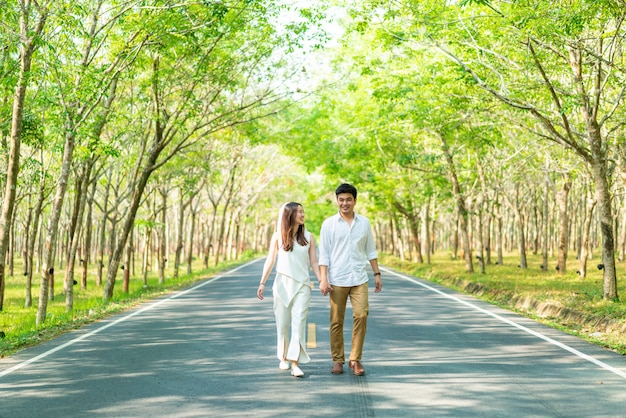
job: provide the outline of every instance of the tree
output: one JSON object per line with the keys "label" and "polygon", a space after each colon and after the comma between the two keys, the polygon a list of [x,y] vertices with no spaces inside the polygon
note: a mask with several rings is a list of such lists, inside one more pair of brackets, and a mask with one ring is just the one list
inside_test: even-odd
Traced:
{"label": "tree", "polygon": [[30,74],[34,54],[38,46],[47,21],[51,0],[40,3],[28,0],[19,0],[17,15],[19,15],[19,70],[13,98],[13,104],[11,120],[10,147],[5,188],[0,217],[0,310],[3,310],[4,300],[5,276],[5,256],[7,252],[14,207],[16,190],[20,165],[20,151],[24,110],[27,89],[31,81]]}
{"label": "tree", "polygon": [[[532,116],[535,122],[526,126],[529,132],[574,152],[588,165],[593,175],[602,235],[604,275],[604,295],[606,299],[617,300],[612,209],[611,202],[609,162],[615,150],[613,138],[615,130],[621,123],[618,117],[625,90],[623,80],[625,72],[617,52],[623,45],[624,0],[598,2],[590,9],[585,2],[547,2],[529,5],[499,1],[462,2],[458,4],[414,1],[396,2],[387,6],[386,28],[400,43],[419,44],[438,49],[469,76],[467,84],[477,86],[506,105]],[[465,8],[465,3],[477,3]]]}
{"label": "tree", "polygon": [[214,3],[183,5],[155,10],[143,10],[138,20],[158,42],[151,44],[142,59],[149,69],[143,73],[143,97],[150,100],[152,120],[144,128],[145,138],[150,138],[137,161],[137,174],[133,186],[133,194],[128,213],[109,263],[103,297],[105,303],[112,298],[117,270],[146,186],[152,174],[169,161],[173,156],[221,130],[274,113],[287,93],[280,85],[284,80],[274,80],[275,73],[282,74],[281,68],[284,64],[273,55],[277,48],[296,46],[290,38],[294,33],[282,34],[277,32],[270,21],[276,9],[244,0],[230,4]]}
{"label": "tree", "polygon": [[[133,4],[125,4],[111,14],[101,13],[105,0],[99,0],[86,8],[72,8],[70,13],[60,13],[59,19],[63,19],[63,27],[68,32],[61,32],[57,41],[64,43],[69,38],[84,36],[81,42],[71,42],[78,47],[71,50],[66,43],[62,54],[49,55],[53,70],[51,74],[52,82],[58,86],[57,109],[63,122],[62,132],[64,139],[62,163],[49,219],[45,247],[44,262],[41,279],[37,324],[41,324],[45,320],[48,298],[54,298],[54,287],[49,285],[54,276],[55,254],[59,223],[62,211],[79,134],[96,108],[106,102],[110,108],[110,101],[106,101],[106,95],[114,96],[118,78],[122,72],[132,64],[143,44],[143,40],[139,36],[141,29],[132,33],[122,43],[120,50],[108,56],[106,46],[115,27],[115,22],[132,9]],[[77,194],[76,216],[80,215],[81,220],[76,219],[75,227],[81,222],[85,194]],[[68,286],[66,301],[68,310],[72,310],[72,286]],[[81,20],[91,15],[90,24],[85,31],[76,29],[82,26]],[[68,70],[71,66],[76,72],[61,72],[61,68]],[[89,178],[89,168],[83,187]],[[73,244],[78,246],[78,235]],[[63,4],[58,6],[63,10]]]}

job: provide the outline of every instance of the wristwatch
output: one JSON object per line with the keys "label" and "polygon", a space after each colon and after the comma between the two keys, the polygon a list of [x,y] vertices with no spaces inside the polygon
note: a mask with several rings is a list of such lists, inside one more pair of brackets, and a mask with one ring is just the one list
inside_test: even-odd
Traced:
{"label": "wristwatch", "polygon": [[380,272],[376,272],[375,271],[374,276],[381,275],[381,273]]}

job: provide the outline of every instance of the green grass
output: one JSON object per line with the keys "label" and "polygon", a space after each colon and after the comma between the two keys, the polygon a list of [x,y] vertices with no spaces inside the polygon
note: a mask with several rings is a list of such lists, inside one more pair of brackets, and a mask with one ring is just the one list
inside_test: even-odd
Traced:
{"label": "green grass", "polygon": [[[202,270],[201,261],[194,261],[193,269],[194,273],[186,276],[186,265],[180,267],[178,279],[173,278],[173,269],[166,270],[166,279],[164,285],[159,285],[156,273],[149,274],[146,288],[142,277],[131,277],[127,295],[122,291],[123,279],[121,271],[116,280],[113,298],[106,304],[102,302],[103,286],[95,286],[96,273],[93,268],[88,271],[87,289],[80,289],[80,285],[74,286],[73,310],[67,313],[65,298],[63,291],[63,276],[55,276],[55,299],[48,302],[46,320],[38,328],[36,321],[39,297],[39,277],[33,277],[32,294],[32,307],[25,307],[25,280],[23,276],[8,277],[5,286],[4,308],[0,313],[0,331],[4,332],[4,338],[0,339],[0,357],[4,357],[26,347],[35,345],[88,323],[104,318],[114,313],[121,312],[142,302],[175,290],[186,287],[226,269],[243,263],[255,257],[253,253],[247,253],[237,261],[221,263],[217,266]],[[21,271],[17,265],[15,271]]]}
{"label": "green grass", "polygon": [[[587,265],[587,277],[582,279],[577,276],[578,260],[568,260],[568,270],[566,274],[556,274],[556,260],[550,260],[550,268],[546,273],[541,270],[541,256],[532,254],[528,258],[528,269],[522,270],[518,268],[519,260],[516,254],[506,255],[502,265],[487,265],[485,274],[478,273],[479,265],[474,263],[474,273],[466,273],[464,260],[451,258],[450,254],[439,253],[432,256],[430,265],[408,262],[389,256],[381,256],[380,260],[382,264],[406,273],[432,281],[457,290],[467,290],[467,282],[480,285],[481,292],[472,292],[478,297],[489,302],[517,312],[597,344],[614,350],[622,354],[626,354],[626,335],[618,331],[607,331],[602,324],[607,320],[613,320],[618,326],[626,324],[626,303],[620,301],[614,302],[603,299],[603,278],[602,271],[597,269],[598,260],[590,260]],[[529,309],[520,309],[516,302],[525,299],[546,303],[580,313],[585,320],[564,319],[560,316],[538,316],[536,311]],[[626,263],[617,263],[618,294],[626,301]]]}

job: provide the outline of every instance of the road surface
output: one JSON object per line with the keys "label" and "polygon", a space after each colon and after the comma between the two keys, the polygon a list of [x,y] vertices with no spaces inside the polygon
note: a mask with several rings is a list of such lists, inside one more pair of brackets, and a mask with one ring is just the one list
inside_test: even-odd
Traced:
{"label": "road surface", "polygon": [[[306,377],[298,379],[278,368],[271,290],[268,282],[265,301],[255,298],[264,260],[257,260],[183,290],[0,360],[0,418],[39,417],[391,417],[626,417],[626,359],[622,356],[478,300],[422,280],[383,268],[383,293],[370,292],[370,314],[363,358],[366,376],[354,377],[346,366],[344,375],[332,375],[328,338],[328,299],[314,289],[310,308],[308,342],[312,362],[301,365]],[[351,329],[350,309],[345,332]]]}

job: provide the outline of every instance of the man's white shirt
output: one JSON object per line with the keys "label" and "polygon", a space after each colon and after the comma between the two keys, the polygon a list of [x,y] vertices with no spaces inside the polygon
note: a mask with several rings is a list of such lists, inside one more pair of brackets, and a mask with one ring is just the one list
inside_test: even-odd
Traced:
{"label": "man's white shirt", "polygon": [[328,266],[328,280],[331,285],[342,287],[358,286],[368,281],[367,268],[368,261],[377,258],[375,243],[370,222],[366,217],[356,214],[351,224],[342,218],[339,213],[323,221],[320,233],[320,248],[319,265]]}

